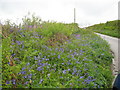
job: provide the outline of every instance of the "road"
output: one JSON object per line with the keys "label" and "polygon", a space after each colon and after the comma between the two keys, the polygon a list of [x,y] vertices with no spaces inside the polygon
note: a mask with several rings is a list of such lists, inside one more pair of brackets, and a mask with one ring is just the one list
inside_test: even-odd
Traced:
{"label": "road", "polygon": [[95,33],[105,40],[110,44],[110,47],[113,53],[114,53],[114,57],[115,57],[113,61],[113,76],[114,74],[116,78],[117,75],[119,71],[120,74],[120,46],[118,46],[120,43],[120,39],[113,37],[101,34],[97,33]]}

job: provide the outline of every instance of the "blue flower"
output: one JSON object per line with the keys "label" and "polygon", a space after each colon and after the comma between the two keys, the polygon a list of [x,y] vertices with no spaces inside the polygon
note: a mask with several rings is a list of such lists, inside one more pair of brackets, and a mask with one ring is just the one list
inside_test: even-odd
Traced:
{"label": "blue flower", "polygon": [[31,28],[34,26],[30,25],[27,27]]}
{"label": "blue flower", "polygon": [[60,48],[60,51],[64,52],[64,49],[62,48]]}
{"label": "blue flower", "polygon": [[27,78],[27,76],[23,76],[23,78]]}
{"label": "blue flower", "polygon": [[85,69],[85,71],[89,69],[85,68],[84,71]]}
{"label": "blue flower", "polygon": [[38,59],[35,55],[34,58],[35,60],[39,60]]}
{"label": "blue flower", "polygon": [[21,74],[26,74],[26,71],[21,71]]}
{"label": "blue flower", "polygon": [[16,84],[16,80],[14,79],[12,79],[12,83],[15,84]]}
{"label": "blue flower", "polygon": [[60,78],[63,78],[61,75]]}
{"label": "blue flower", "polygon": [[29,61],[26,65],[28,65],[26,66],[30,65]]}
{"label": "blue flower", "polygon": [[100,54],[103,55],[104,55],[104,53]]}
{"label": "blue flower", "polygon": [[22,70],[25,70],[27,68],[23,67]]}
{"label": "blue flower", "polygon": [[79,63],[77,60],[76,63]]}
{"label": "blue flower", "polygon": [[70,69],[67,70],[70,71]]}
{"label": "blue flower", "polygon": [[73,71],[72,75],[74,75],[77,71],[77,69],[75,68],[73,68]]}
{"label": "blue flower", "polygon": [[66,70],[63,70],[63,74],[66,74]]}
{"label": "blue flower", "polygon": [[48,78],[50,75],[51,74],[47,74]]}
{"label": "blue flower", "polygon": [[58,59],[60,59],[60,55],[58,55]]}
{"label": "blue flower", "polygon": [[47,62],[49,59],[46,59]]}
{"label": "blue flower", "polygon": [[10,65],[10,62],[7,63]]}
{"label": "blue flower", "polygon": [[32,74],[30,74],[29,73],[28,78],[31,78],[32,76]]}
{"label": "blue flower", "polygon": [[86,82],[88,84],[92,81],[88,79],[85,79],[84,82]]}
{"label": "blue flower", "polygon": [[41,71],[42,70],[41,66],[36,69],[39,71]]}
{"label": "blue flower", "polygon": [[23,84],[28,84],[28,81],[27,81]]}
{"label": "blue flower", "polygon": [[42,63],[38,63],[38,65],[42,65]]}
{"label": "blue flower", "polygon": [[68,65],[72,65],[71,64],[68,60]]}
{"label": "blue flower", "polygon": [[43,60],[38,60],[38,62],[41,62]]}
{"label": "blue flower", "polygon": [[43,80],[42,78],[39,83],[40,85],[43,81]]}
{"label": "blue flower", "polygon": [[34,38],[38,38],[40,37],[36,37]]}
{"label": "blue flower", "polygon": [[12,43],[13,46],[15,43]]}
{"label": "blue flower", "polygon": [[21,43],[23,42],[17,41],[15,42],[19,45],[23,44]]}
{"label": "blue flower", "polygon": [[84,76],[80,76],[80,79],[84,78]]}
{"label": "blue flower", "polygon": [[6,84],[10,84],[10,82],[8,81],[6,81]]}
{"label": "blue flower", "polygon": [[19,58],[14,58],[14,60],[19,60]]}
{"label": "blue flower", "polygon": [[88,76],[88,79],[92,79],[93,77],[92,76]]}
{"label": "blue flower", "polygon": [[22,50],[24,47],[24,45],[22,45]]}
{"label": "blue flower", "polygon": [[13,57],[17,54],[15,54],[13,52],[12,57]]}

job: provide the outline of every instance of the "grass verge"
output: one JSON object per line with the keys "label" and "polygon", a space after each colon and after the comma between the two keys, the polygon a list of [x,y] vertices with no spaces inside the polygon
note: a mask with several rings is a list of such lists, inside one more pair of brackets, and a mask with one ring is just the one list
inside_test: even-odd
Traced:
{"label": "grass verge", "polygon": [[112,59],[113,57],[110,52],[110,48],[106,41],[102,39],[98,36],[96,35],[92,32],[87,30],[83,30],[77,27],[77,24],[67,24],[52,22],[44,22],[42,21],[38,18],[35,17],[31,19],[27,18],[23,19],[24,23],[20,26],[18,26],[10,24],[10,22],[5,25],[2,25],[3,30],[2,39],[2,79],[2,87],[5,88],[30,88],[28,87],[35,88],[109,88],[111,87],[112,79],[113,79],[112,72],[110,69],[110,64],[112,63]]}

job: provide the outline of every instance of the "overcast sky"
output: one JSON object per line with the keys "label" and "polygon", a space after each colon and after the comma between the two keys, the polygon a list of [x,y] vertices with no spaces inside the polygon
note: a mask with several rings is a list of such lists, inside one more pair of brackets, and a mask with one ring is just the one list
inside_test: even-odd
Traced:
{"label": "overcast sky", "polygon": [[81,26],[79,27],[83,27],[95,24],[113,20],[117,20],[118,18],[118,1],[120,0],[0,0],[0,20],[3,21],[7,19],[9,19],[15,22],[19,23],[24,16],[27,15],[28,12],[35,13],[35,15],[40,17],[43,21],[49,21],[47,20],[54,21],[68,23],[72,23],[74,20],[74,8],[76,8],[76,23],[77,23]]}

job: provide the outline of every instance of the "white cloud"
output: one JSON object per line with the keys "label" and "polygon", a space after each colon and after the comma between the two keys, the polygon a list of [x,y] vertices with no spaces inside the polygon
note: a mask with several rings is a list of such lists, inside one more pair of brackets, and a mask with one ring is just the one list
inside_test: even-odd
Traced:
{"label": "white cloud", "polygon": [[73,16],[74,16],[73,12],[74,6],[76,9],[76,21],[80,26],[84,26],[91,25],[97,23],[109,21],[109,20],[113,20],[117,19],[118,16],[117,15],[118,9],[117,11],[118,5],[118,0],[1,0],[0,3],[0,19],[4,20],[6,19],[10,19],[16,22],[16,21],[19,22],[22,17],[26,15],[29,11],[33,13],[34,12],[37,16],[41,17],[42,20],[54,20],[54,21],[70,23],[73,22]]}

